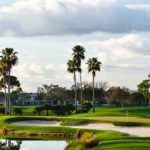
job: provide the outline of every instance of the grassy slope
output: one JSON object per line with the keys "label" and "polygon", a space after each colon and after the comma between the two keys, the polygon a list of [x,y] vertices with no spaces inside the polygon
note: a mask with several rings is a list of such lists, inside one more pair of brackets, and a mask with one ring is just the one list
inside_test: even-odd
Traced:
{"label": "grassy slope", "polygon": [[128,113],[129,111],[128,116],[131,117],[137,117],[150,118],[150,107],[144,108],[146,107],[140,107],[134,106],[136,107],[122,107],[124,108],[116,107],[97,107],[96,109],[96,113],[93,113],[92,110],[92,108],[89,113],[77,114],[71,116],[76,117],[94,117],[109,116],[119,116],[126,117],[127,115],[126,111],[128,108]]}

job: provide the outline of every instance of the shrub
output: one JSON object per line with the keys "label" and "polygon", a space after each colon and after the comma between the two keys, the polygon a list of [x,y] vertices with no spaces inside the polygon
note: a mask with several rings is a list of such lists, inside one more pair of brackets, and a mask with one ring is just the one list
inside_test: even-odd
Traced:
{"label": "shrub", "polygon": [[36,111],[39,115],[40,117],[41,112],[44,110],[42,106],[38,106],[36,107],[35,108],[35,113]]}
{"label": "shrub", "polygon": [[68,104],[64,105],[59,105],[53,106],[52,111],[58,116],[64,116],[66,113],[70,115],[74,110],[75,109],[73,105],[71,104]]}
{"label": "shrub", "polygon": [[70,142],[72,143],[68,145],[65,149],[66,150],[86,150],[86,148],[84,144],[76,141],[72,141],[74,142]]}
{"label": "shrub", "polygon": [[99,145],[99,143],[98,139],[96,139],[95,135],[92,133],[86,132],[82,134],[83,133],[79,130],[76,132],[80,138],[77,140],[72,142],[67,146],[65,150],[87,150],[87,149],[95,147]]}
{"label": "shrub", "polygon": [[79,128],[76,132],[76,135],[79,140],[83,134],[83,131],[80,129]]}
{"label": "shrub", "polygon": [[84,101],[82,104],[83,110],[81,110],[85,113],[89,112],[89,111],[92,107],[91,102],[87,101]]}
{"label": "shrub", "polygon": [[142,126],[142,123],[138,122],[114,122],[113,124],[116,126]]}
{"label": "shrub", "polygon": [[22,115],[23,113],[22,108],[20,107],[13,107],[13,113],[15,113],[15,115]]}
{"label": "shrub", "polygon": [[71,114],[75,109],[75,107],[73,106],[74,105],[69,103],[65,105],[65,110],[68,115],[72,115]]}
{"label": "shrub", "polygon": [[66,111],[64,106],[62,105],[55,105],[57,106],[53,106],[53,111],[57,116],[61,116],[65,115]]}
{"label": "shrub", "polygon": [[53,110],[51,109],[53,108],[51,104],[45,104],[43,107],[45,111],[46,109],[46,115],[48,116],[49,115],[48,112],[49,110]]}
{"label": "shrub", "polygon": [[5,107],[4,106],[0,106],[0,114],[4,114],[5,112]]}
{"label": "shrub", "polygon": [[92,133],[86,132],[84,133],[83,133],[80,139],[80,142],[84,143],[86,148],[91,148],[97,146],[98,146],[99,142],[96,138],[94,134]]}

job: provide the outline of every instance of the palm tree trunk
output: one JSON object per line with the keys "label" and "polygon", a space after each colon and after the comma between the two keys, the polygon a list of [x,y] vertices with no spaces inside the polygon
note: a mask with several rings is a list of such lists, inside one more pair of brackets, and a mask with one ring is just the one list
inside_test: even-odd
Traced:
{"label": "palm tree trunk", "polygon": [[82,105],[83,101],[82,88],[82,76],[80,71],[80,84],[81,88],[80,86],[81,90],[81,110],[80,110],[82,114]]}
{"label": "palm tree trunk", "polygon": [[93,76],[93,113],[95,113],[95,94],[94,87],[95,89],[94,80],[94,74]]}
{"label": "palm tree trunk", "polygon": [[74,87],[75,95],[75,108],[77,114],[77,97],[76,84],[76,73],[74,71],[74,79],[75,89]]}
{"label": "palm tree trunk", "polygon": [[145,95],[145,103],[144,101],[145,105],[144,103],[146,109],[147,106],[147,102],[146,104],[147,99]]}
{"label": "palm tree trunk", "polygon": [[9,115],[11,115],[11,106],[10,93],[10,70],[9,72],[8,79],[9,77],[8,82],[8,103],[9,111]]}
{"label": "palm tree trunk", "polygon": [[4,85],[5,87],[4,88],[4,92],[5,104],[5,115],[7,115],[8,109],[7,96],[6,89],[6,85]]}
{"label": "palm tree trunk", "polygon": [[46,113],[47,117],[49,114],[47,109],[47,115]]}

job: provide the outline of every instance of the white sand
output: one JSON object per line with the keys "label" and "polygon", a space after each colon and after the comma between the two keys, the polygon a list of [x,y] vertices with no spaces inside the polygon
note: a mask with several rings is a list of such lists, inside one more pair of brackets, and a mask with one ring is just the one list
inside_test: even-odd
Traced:
{"label": "white sand", "polygon": [[[150,137],[150,128],[148,127],[128,127],[114,126],[113,124],[103,123],[98,123],[94,124],[88,124],[82,125],[66,126],[68,127],[75,128],[88,129],[105,130],[110,130],[117,131],[129,134],[130,136],[145,137]],[[23,121],[13,122],[11,123],[15,125],[19,125],[36,126],[60,126],[60,122],[54,121],[50,121],[34,120],[26,120],[28,121]]]}
{"label": "white sand", "polygon": [[33,126],[60,126],[58,125],[62,122],[55,121],[51,121],[37,120],[28,120],[26,121],[21,121],[13,122],[10,124],[19,125]]}
{"label": "white sand", "polygon": [[117,131],[129,134],[130,136],[145,137],[150,137],[150,128],[148,127],[128,127],[114,126],[113,124],[103,123],[97,123],[95,124],[90,124],[80,125],[70,126],[73,128],[89,129],[104,130],[110,130]]}

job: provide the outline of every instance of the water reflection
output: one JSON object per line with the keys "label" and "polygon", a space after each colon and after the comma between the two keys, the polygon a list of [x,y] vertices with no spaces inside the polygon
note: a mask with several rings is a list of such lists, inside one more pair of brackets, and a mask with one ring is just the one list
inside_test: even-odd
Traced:
{"label": "water reflection", "polygon": [[67,143],[69,142],[63,141],[25,141],[17,140],[19,141],[9,140],[1,140],[0,143],[0,150],[51,150],[49,149],[54,150],[64,150],[65,148],[68,144]]}
{"label": "water reflection", "polygon": [[20,150],[20,147],[22,143],[22,141],[17,140],[19,141],[4,140],[6,141],[0,141],[0,150]]}

